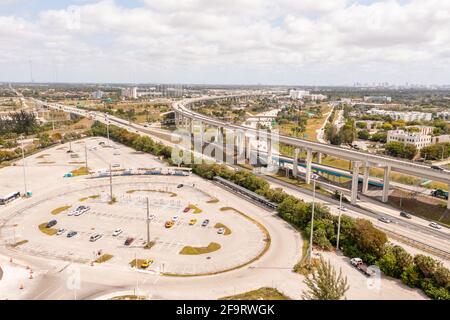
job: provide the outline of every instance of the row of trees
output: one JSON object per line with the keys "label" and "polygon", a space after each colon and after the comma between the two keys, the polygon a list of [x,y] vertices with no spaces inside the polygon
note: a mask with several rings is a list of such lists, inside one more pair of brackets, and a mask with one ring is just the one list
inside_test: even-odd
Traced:
{"label": "row of trees", "polygon": [[23,110],[19,112],[9,113],[8,116],[0,116],[0,135],[11,133],[22,134],[28,135],[36,132],[38,125],[35,115],[33,113],[25,112]]}
{"label": "row of trees", "polygon": [[413,159],[417,153],[417,149],[415,145],[411,144],[404,144],[400,142],[394,141],[392,141],[385,144],[385,153],[391,156],[409,159]]}
{"label": "row of trees", "polygon": [[434,160],[447,159],[450,155],[450,143],[437,143],[439,144],[430,145],[421,149],[421,155],[424,159],[429,160]]}
{"label": "row of trees", "polygon": [[[401,247],[394,247],[388,243],[386,234],[374,227],[372,223],[365,219],[355,219],[342,214],[341,218],[340,241],[340,248],[345,255],[351,257],[360,257],[370,264],[377,264],[383,272],[390,276],[400,279],[409,286],[421,288],[430,297],[434,299],[450,299],[450,281],[449,270],[445,268],[437,261],[429,257],[418,255],[409,258]],[[301,230],[309,237],[312,209],[313,205],[286,193],[280,189],[272,189],[267,181],[247,171],[235,171],[224,165],[203,163],[201,164],[189,164],[195,174],[207,179],[211,179],[215,176],[220,176],[262,196],[278,204],[278,215]],[[338,218],[332,215],[326,206],[316,204],[313,237],[314,245],[330,251],[336,245]],[[110,130],[110,138],[137,149],[163,156],[170,161],[171,147],[165,147],[148,137],[143,137],[111,125]],[[99,135],[106,136],[106,129],[104,125],[96,122],[93,127],[93,133]]]}

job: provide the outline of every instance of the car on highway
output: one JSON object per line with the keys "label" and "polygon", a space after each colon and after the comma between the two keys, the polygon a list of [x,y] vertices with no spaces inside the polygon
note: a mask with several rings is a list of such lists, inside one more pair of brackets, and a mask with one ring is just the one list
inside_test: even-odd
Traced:
{"label": "car on highway", "polygon": [[387,223],[388,224],[392,222],[393,221],[385,217],[381,217],[383,218],[379,218],[378,220],[384,223]]}
{"label": "car on highway", "polygon": [[71,231],[67,233],[67,238],[70,238],[75,236],[76,234],[77,236],[77,232],[75,231]]}
{"label": "car on highway", "polygon": [[438,224],[434,222],[432,222],[428,225],[431,227],[437,229],[441,229],[442,227]]}
{"label": "car on highway", "polygon": [[170,221],[166,221],[165,224],[165,228],[171,228],[174,224],[174,223],[171,219]]}
{"label": "car on highway", "polygon": [[195,225],[197,221],[197,219],[192,219],[189,221],[189,225]]}
{"label": "car on highway", "polygon": [[57,220],[51,220],[46,224],[46,228],[50,228],[56,225],[57,224]]}
{"label": "car on highway", "polygon": [[225,230],[225,228],[219,228],[217,232],[219,234],[224,234]]}
{"label": "car on highway", "polygon": [[348,210],[346,207],[342,206],[341,211],[345,212],[349,211]]}
{"label": "car on highway", "polygon": [[173,222],[174,222],[178,221],[179,217],[176,215],[171,218]]}
{"label": "car on highway", "polygon": [[444,169],[442,167],[434,165],[433,166],[432,164],[431,169],[439,171],[444,171]]}
{"label": "car on highway", "polygon": [[141,264],[141,268],[147,269],[145,268],[148,268],[152,263],[153,265],[154,260],[152,259],[145,259]]}
{"label": "car on highway", "polygon": [[56,234],[56,235],[60,235],[64,233],[66,230],[64,228],[60,228],[60,230],[59,228]]}
{"label": "car on highway", "polygon": [[209,223],[209,220],[207,219],[202,222],[202,227],[206,227]]}
{"label": "car on highway", "polygon": [[400,216],[408,219],[412,219],[412,217],[409,213],[402,211],[400,212]]}
{"label": "car on highway", "polygon": [[114,231],[112,234],[113,237],[117,237],[118,236],[122,233],[123,233],[123,230],[120,228],[119,228],[115,230]]}
{"label": "car on highway", "polygon": [[92,235],[90,238],[90,242],[94,242],[100,239],[102,236],[101,234],[94,234],[96,235]]}
{"label": "car on highway", "polygon": [[133,243],[135,239],[131,237],[129,237],[125,240],[124,244],[125,246],[129,246]]}

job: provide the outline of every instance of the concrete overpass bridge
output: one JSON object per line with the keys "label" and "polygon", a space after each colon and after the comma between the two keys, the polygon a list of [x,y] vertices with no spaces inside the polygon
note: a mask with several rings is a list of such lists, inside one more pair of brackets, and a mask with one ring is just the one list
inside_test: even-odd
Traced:
{"label": "concrete overpass bridge", "polygon": [[[302,151],[306,151],[306,183],[311,183],[312,161],[314,152],[318,155],[319,163],[323,153],[337,158],[348,160],[352,162],[352,176],[351,203],[356,203],[357,198],[359,174],[361,168],[363,168],[363,184],[362,193],[366,194],[368,190],[369,178],[369,168],[376,167],[384,169],[382,201],[387,203],[389,194],[390,173],[393,171],[444,183],[450,186],[450,172],[433,169],[429,166],[411,161],[384,156],[361,151],[346,149],[328,144],[320,143],[282,135],[275,133],[224,122],[190,110],[193,105],[210,101],[222,101],[240,99],[249,99],[264,95],[260,93],[249,93],[241,95],[205,97],[181,100],[173,103],[173,107],[177,126],[185,128],[193,135],[195,125],[199,126],[201,146],[204,142],[205,126],[216,128],[216,141],[224,142],[226,133],[232,131],[238,152],[243,154],[249,161],[251,153],[251,139],[260,139],[267,142],[268,159],[272,159],[272,141],[295,147],[295,154],[293,162],[293,175],[298,176],[298,158]],[[450,198],[446,207],[450,209]]]}

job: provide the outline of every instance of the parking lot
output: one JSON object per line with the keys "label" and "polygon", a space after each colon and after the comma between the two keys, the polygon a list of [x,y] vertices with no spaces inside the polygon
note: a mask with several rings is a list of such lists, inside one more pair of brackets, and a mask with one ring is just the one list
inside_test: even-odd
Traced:
{"label": "parking lot", "polygon": [[[221,208],[231,206],[239,209],[256,207],[208,182],[197,177],[149,176],[114,177],[112,186],[115,201],[111,204],[109,178],[91,179],[87,177],[62,178],[68,167],[60,165],[52,174],[48,171],[49,179],[61,180],[60,185],[47,190],[33,187],[34,195],[28,200],[16,200],[27,204],[8,220],[7,225],[16,227],[1,229],[2,239],[9,243],[28,240],[13,249],[26,254],[88,264],[105,255],[113,256],[101,265],[129,269],[134,259],[142,260],[149,259],[154,260],[145,271],[151,273],[190,275],[215,273],[241,266],[259,255],[267,245],[266,235],[258,224],[233,209],[222,212]],[[149,155],[138,154],[128,148],[105,150],[99,146],[98,150],[90,150],[89,168],[104,169],[111,152],[121,153],[116,161],[125,167],[140,167],[163,166],[158,160]],[[45,152],[46,156],[28,159],[30,175],[35,168],[42,170],[40,162],[44,158],[53,159],[56,164],[66,157],[65,149],[55,148]],[[51,229],[65,229],[62,234],[48,235],[38,227],[52,220],[58,221]],[[200,254],[179,254],[185,247],[206,248],[214,243],[214,251]],[[88,211],[80,215],[69,215],[70,211],[80,206],[90,207]],[[146,248],[147,238],[147,198],[149,203],[149,227],[151,248]],[[97,241],[90,241],[90,237],[98,234],[102,236]],[[166,228],[165,223],[174,219],[174,226]],[[125,245],[126,238],[133,238],[131,245]],[[69,231],[76,231],[75,237],[67,237]],[[228,231],[221,234],[217,233],[221,226]],[[113,237],[114,231],[120,228],[123,232]],[[201,224],[206,220],[210,221],[205,227]],[[264,215],[268,212],[257,208]]]}

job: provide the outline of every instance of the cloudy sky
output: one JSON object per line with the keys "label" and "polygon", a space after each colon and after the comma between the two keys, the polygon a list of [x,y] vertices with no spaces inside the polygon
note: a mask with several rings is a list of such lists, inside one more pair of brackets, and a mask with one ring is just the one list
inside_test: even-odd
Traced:
{"label": "cloudy sky", "polygon": [[118,0],[88,1],[84,0],[0,0],[0,81],[30,81],[30,68],[35,82],[132,82],[248,84],[333,85],[351,85],[356,82],[374,82],[436,84],[450,84],[450,0],[136,0],[132,1]]}

